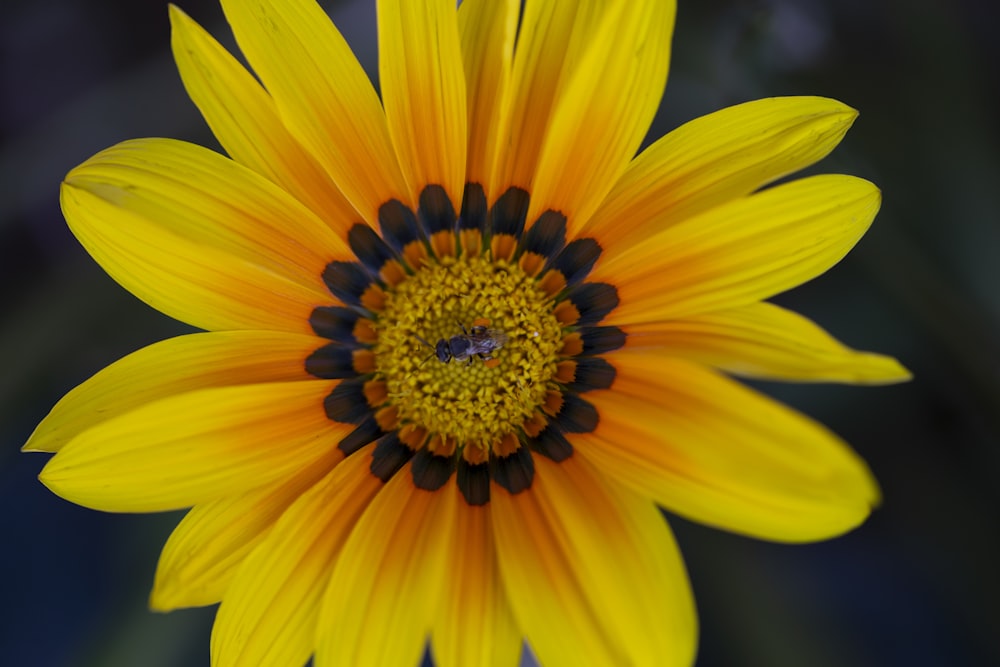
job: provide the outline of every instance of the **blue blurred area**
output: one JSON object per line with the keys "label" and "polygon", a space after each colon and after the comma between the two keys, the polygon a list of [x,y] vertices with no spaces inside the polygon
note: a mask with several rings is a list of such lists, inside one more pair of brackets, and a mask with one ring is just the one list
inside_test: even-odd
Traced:
{"label": "blue blurred area", "polygon": [[[702,622],[699,666],[917,666],[1000,664],[997,638],[1000,548],[1000,165],[1000,43],[994,37],[999,7],[988,0],[840,0],[680,0],[670,83],[651,138],[722,106],[771,95],[820,94],[841,99],[862,112],[841,148],[812,171],[853,172],[882,186],[885,204],[872,230],[850,256],[829,274],[778,299],[819,322],[850,345],[897,355],[917,376],[909,385],[877,388],[765,385],[763,389],[818,419],[847,439],[868,460],[883,486],[884,505],[865,526],[841,539],[809,546],[774,545],[729,535],[671,517],[689,567]],[[17,452],[33,428],[62,393],[125,353],[187,329],[141,304],[111,281],[73,240],[58,211],[58,183],[67,170],[103,147],[136,136],[170,136],[216,146],[185,94],[171,62],[166,4],[153,1],[5,0],[0,32],[0,355],[0,665],[42,667],[207,665],[212,609],[153,614],[145,607],[158,552],[179,515],[137,516],[100,514],[58,500],[35,480],[46,458]],[[375,65],[374,12],[367,1],[325,3],[370,71]],[[180,0],[181,7],[231,46],[220,9],[214,2]]]}

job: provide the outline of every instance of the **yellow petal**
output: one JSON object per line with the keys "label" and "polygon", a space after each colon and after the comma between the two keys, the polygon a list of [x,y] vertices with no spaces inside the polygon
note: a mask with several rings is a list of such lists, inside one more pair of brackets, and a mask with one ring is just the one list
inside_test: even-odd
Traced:
{"label": "yellow petal", "polygon": [[435,664],[439,667],[517,667],[522,643],[500,580],[495,543],[487,506],[472,507],[461,501],[458,506],[456,528],[448,559],[451,572],[445,583],[443,606],[433,628],[432,648]]}
{"label": "yellow petal", "polygon": [[267,536],[241,565],[220,606],[213,629],[211,648],[214,667],[246,665],[282,667],[305,664],[315,648],[316,623],[321,599],[335,559],[348,534],[372,498],[382,487],[382,483],[369,472],[370,446],[349,457],[299,498],[282,515]]}
{"label": "yellow petal", "polygon": [[360,217],[326,173],[289,133],[279,117],[273,101],[249,72],[200,26],[174,5],[170,5],[173,53],[184,85],[189,95],[200,110],[220,143],[233,159],[281,186],[316,213],[334,229],[344,234]]}
{"label": "yellow petal", "polygon": [[258,383],[314,379],[304,371],[305,358],[324,343],[315,337],[271,332],[236,331],[192,334],[161,341],[133,353],[103,369],[62,398],[36,429],[24,447],[25,451],[58,451],[68,441],[87,429],[157,399],[202,388]]}
{"label": "yellow petal", "polygon": [[336,450],[328,465],[311,465],[288,480],[280,480],[263,488],[198,505],[188,512],[172,533],[161,552],[149,605],[155,610],[167,611],[179,608],[214,604],[221,600],[238,568],[252,549],[257,546],[287,508],[326,473],[339,457]]}
{"label": "yellow petal", "polygon": [[666,83],[676,4],[670,0],[634,0],[613,4],[595,31],[579,65],[558,96],[539,156],[527,220],[532,221],[548,208],[567,215],[569,234],[575,235],[620,177],[637,151],[657,110]]}
{"label": "yellow petal", "polygon": [[583,233],[597,237],[608,253],[646,242],[651,235],[726,202],[744,196],[781,177],[799,170],[823,158],[839,143],[857,116],[856,111],[838,101],[817,97],[784,97],[758,100],[730,107],[694,120],[667,134],[642,152],[631,164],[591,220],[585,223]]}
{"label": "yellow petal", "polygon": [[500,193],[512,186],[530,190],[544,136],[561,89],[578,69],[596,31],[612,3],[605,0],[581,0],[577,2],[552,2],[548,0],[528,0],[524,4],[514,57],[509,93],[504,99],[498,118],[495,163],[493,170],[493,190]]}
{"label": "yellow petal", "polygon": [[813,421],[729,379],[657,349],[627,349],[608,356],[618,372],[612,390],[587,394],[601,416],[597,431],[575,438],[576,451],[662,506],[690,519],[742,534],[779,541],[800,542],[829,538],[858,526],[867,516],[879,497],[877,486],[864,462],[838,438]]}
{"label": "yellow petal", "polygon": [[490,505],[504,583],[516,618],[540,662],[548,667],[564,665],[645,665],[663,667],[693,663],[697,633],[695,611],[683,565],[669,529],[659,511],[647,500],[604,480],[588,462],[576,455],[558,465],[543,457],[535,457],[536,474],[531,489],[513,496],[495,485]]}
{"label": "yellow petal", "polygon": [[698,314],[741,306],[769,297],[816,277],[834,265],[851,249],[869,227],[880,205],[880,193],[873,184],[858,178],[839,175],[823,175],[793,181],[720,206],[656,234],[643,243],[614,254],[605,253],[592,274],[592,280],[615,283],[622,304],[609,315],[608,324],[623,325],[683,318]]}
{"label": "yellow petal", "polygon": [[55,493],[77,504],[106,511],[147,512],[179,509],[255,488],[292,475],[311,465],[318,465],[335,454],[336,444],[351,428],[328,420],[322,403],[334,383],[327,381],[299,381],[202,389],[158,400],[101,423],[77,435],[49,461],[39,479]]}
{"label": "yellow petal", "polygon": [[630,348],[662,347],[665,353],[711,366],[730,373],[756,378],[813,382],[840,382],[860,384],[878,384],[898,382],[911,378],[909,372],[891,357],[873,353],[856,351],[842,344],[817,325],[803,316],[766,302],[760,302],[723,311],[718,311],[676,320],[632,325],[627,328]]}
{"label": "yellow petal", "polygon": [[405,182],[394,153],[381,103],[367,76],[341,34],[314,0],[259,0],[251,3],[240,0],[222,0],[222,6],[241,50],[272,97],[287,128],[324,168],[356,210],[369,222],[376,221],[379,206],[394,197],[410,205]]}
{"label": "yellow petal", "polygon": [[455,484],[447,484],[437,493],[414,488],[409,470],[403,470],[388,481],[358,522],[338,558],[324,596],[317,633],[316,667],[348,666],[417,665],[444,597],[443,588],[452,568],[448,557],[453,539],[457,504],[461,501]]}
{"label": "yellow petal", "polygon": [[457,207],[461,201],[465,178],[467,125],[465,78],[459,38],[455,0],[430,0],[424,3],[407,0],[380,0],[377,9],[379,43],[380,47],[379,78],[390,135],[414,202],[426,185],[441,185]]}
{"label": "yellow petal", "polygon": [[493,160],[497,152],[499,111],[508,95],[520,7],[519,0],[464,0],[457,10],[466,83],[468,118],[468,134],[466,180],[470,183],[479,183],[485,188],[487,200],[492,202],[500,195],[492,181]]}
{"label": "yellow petal", "polygon": [[345,241],[284,191],[253,172],[207,149],[166,138],[127,141],[98,154],[69,173],[61,189],[62,210],[73,233],[109,274],[131,292],[162,312],[203,329],[266,329],[310,333],[308,318],[314,307],[332,301],[320,277],[329,260],[349,254]]}

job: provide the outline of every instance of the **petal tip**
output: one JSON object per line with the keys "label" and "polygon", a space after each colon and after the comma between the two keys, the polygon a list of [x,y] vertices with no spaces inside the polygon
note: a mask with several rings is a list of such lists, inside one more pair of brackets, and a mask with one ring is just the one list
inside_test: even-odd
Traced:
{"label": "petal tip", "polygon": [[43,428],[46,424],[47,419],[43,419],[30,435],[25,443],[21,446],[20,451],[25,453],[32,452],[45,452],[49,453],[57,451],[51,446],[45,443],[52,440],[51,434],[52,428]]}
{"label": "petal tip", "polygon": [[58,455],[51,458],[38,475],[38,480],[56,496],[75,504],[92,509],[105,509],[94,503],[94,497],[87,480],[80,477],[72,464],[68,466],[63,463],[62,457]]}
{"label": "petal tip", "polygon": [[853,123],[859,115],[859,111],[853,107],[835,99],[829,98],[823,98],[831,102],[831,115],[843,118],[849,124]]}
{"label": "petal tip", "polygon": [[155,591],[150,594],[147,603],[148,608],[151,612],[158,613],[167,613],[173,610],[172,608],[157,598]]}
{"label": "petal tip", "polygon": [[64,479],[59,470],[54,468],[53,464],[56,460],[55,456],[42,470],[37,477],[39,481],[54,494],[68,500],[64,487]]}
{"label": "petal tip", "polygon": [[[71,169],[64,177],[60,185],[60,193],[61,197],[76,191],[94,192],[96,188],[102,181],[100,175],[100,166],[107,152],[116,147],[109,147],[97,153]],[[94,169],[95,165],[99,169]]]}
{"label": "petal tip", "polygon": [[818,539],[828,539],[845,534],[859,527],[866,521],[873,511],[881,506],[883,497],[880,486],[871,470],[863,460],[856,456],[856,464],[846,473],[854,477],[853,484],[849,482],[845,483],[845,492],[842,503],[843,512],[841,520],[834,523],[828,535],[819,537]]}
{"label": "petal tip", "polygon": [[[773,98],[785,101],[791,108],[800,108],[803,112],[817,119],[824,118],[835,121],[837,125],[849,127],[859,115],[859,111],[853,107],[837,99],[820,96],[795,96],[783,98]],[[806,110],[811,109],[811,114]]]}
{"label": "petal tip", "polygon": [[151,591],[147,602],[149,610],[158,613],[167,613],[179,608],[181,606],[174,597],[169,594],[169,589],[157,578]]}
{"label": "petal tip", "polygon": [[912,380],[914,374],[896,359],[890,356],[872,353],[867,353],[866,358],[866,371],[863,377],[858,381],[869,384],[891,384],[900,383]]}
{"label": "petal tip", "polygon": [[876,185],[868,181],[863,181],[869,186],[870,190],[867,194],[867,198],[866,202],[869,214],[871,218],[874,218],[881,208],[882,200],[882,192]]}
{"label": "petal tip", "polygon": [[[841,179],[839,199],[859,213],[863,213],[872,219],[880,209],[882,201],[882,192],[876,184],[866,179],[850,175],[839,175],[831,177]],[[800,179],[807,182],[810,178]],[[832,179],[826,183],[835,183]],[[823,177],[811,177],[818,179]]]}
{"label": "petal tip", "polygon": [[60,184],[60,194],[62,195],[66,194],[69,190],[78,189],[80,186],[78,179],[81,169],[86,163],[76,166],[67,173]]}
{"label": "petal tip", "polygon": [[189,33],[192,27],[198,26],[191,17],[179,7],[172,3],[168,3],[168,17],[171,30],[171,45],[174,50],[176,60],[176,50],[184,43],[188,42],[190,38]]}

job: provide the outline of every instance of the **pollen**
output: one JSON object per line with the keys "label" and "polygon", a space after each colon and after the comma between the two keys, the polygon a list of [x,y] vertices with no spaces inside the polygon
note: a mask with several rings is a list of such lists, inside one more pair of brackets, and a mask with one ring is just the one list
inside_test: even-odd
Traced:
{"label": "pollen", "polygon": [[[374,349],[376,373],[387,387],[387,403],[395,408],[400,425],[413,430],[421,430],[462,447],[480,448],[484,453],[500,445],[508,436],[516,436],[545,402],[557,371],[563,332],[550,297],[532,276],[515,264],[483,257],[443,257],[428,263],[386,293],[384,306],[375,324],[377,339]],[[500,347],[482,357],[478,355],[441,362],[433,350],[438,341],[468,336],[474,326],[488,326],[487,336],[505,339]]]}

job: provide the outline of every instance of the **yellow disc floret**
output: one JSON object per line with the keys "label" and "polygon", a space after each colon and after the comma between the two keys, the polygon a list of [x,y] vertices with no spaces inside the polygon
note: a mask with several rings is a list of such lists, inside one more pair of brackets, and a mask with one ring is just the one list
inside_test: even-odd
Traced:
{"label": "yellow disc floret", "polygon": [[[376,369],[388,388],[388,403],[396,409],[400,423],[457,444],[488,449],[517,431],[544,401],[556,369],[563,331],[552,311],[551,298],[538,287],[538,282],[515,265],[480,257],[445,257],[425,265],[390,291],[376,325],[378,341],[374,348]],[[476,354],[464,359],[439,360],[433,348],[439,341],[475,334],[474,325],[487,327],[490,331],[481,335],[503,340],[502,347],[486,354],[494,358],[486,363]]]}

